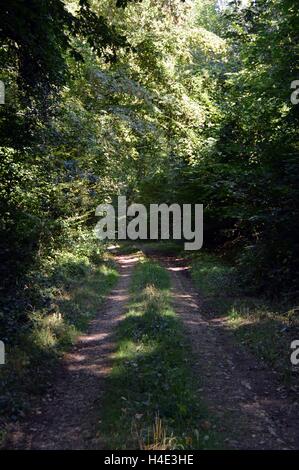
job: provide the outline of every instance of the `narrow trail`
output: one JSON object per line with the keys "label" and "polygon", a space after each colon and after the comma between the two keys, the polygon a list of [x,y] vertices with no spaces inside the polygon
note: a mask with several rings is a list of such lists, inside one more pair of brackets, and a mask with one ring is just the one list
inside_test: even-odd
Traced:
{"label": "narrow trail", "polygon": [[[205,314],[203,307],[203,300],[187,274],[188,268],[183,261],[174,257],[157,256],[149,254],[168,269],[171,277],[173,302],[175,309],[182,319],[193,350],[194,370],[200,381],[200,395],[217,421],[217,428],[223,435],[224,447],[230,449],[299,449],[299,402],[288,395],[272,371],[254,357],[248,350],[236,343],[232,333],[227,327],[224,319]],[[88,332],[80,337],[71,352],[67,354],[53,387],[41,405],[25,423],[16,425],[11,430],[6,448],[19,449],[101,449],[103,444],[97,432],[101,401],[105,383],[105,378],[111,369],[115,345],[113,341],[113,333],[117,324],[123,319],[128,301],[131,273],[139,257],[132,255],[120,255],[115,257],[119,267],[120,277],[117,285],[100,308],[98,317],[91,322]]]}
{"label": "narrow trail", "polygon": [[217,418],[220,424],[220,430],[223,434],[225,447],[232,449],[295,449],[299,447],[299,405],[295,397],[289,397],[277,379],[274,372],[258,360],[246,349],[235,342],[232,332],[228,330],[223,318],[207,318],[202,311],[202,298],[194,287],[191,278],[186,275],[188,268],[173,257],[168,258],[154,257],[169,270],[172,281],[172,292],[175,309],[182,319],[185,325],[187,334],[191,342],[195,361],[194,369],[202,384],[200,394],[209,407],[211,414]]}
{"label": "narrow trail", "polygon": [[92,321],[86,334],[80,337],[71,352],[67,354],[57,380],[46,401],[27,422],[11,430],[6,448],[23,449],[94,449],[101,448],[101,436],[97,436],[97,429],[101,397],[104,389],[104,380],[111,369],[112,357],[114,351],[113,334],[116,326],[123,317],[128,299],[128,291],[132,270],[138,258],[132,256],[117,256],[115,260],[118,264],[120,277],[118,283],[101,307],[97,318]]}

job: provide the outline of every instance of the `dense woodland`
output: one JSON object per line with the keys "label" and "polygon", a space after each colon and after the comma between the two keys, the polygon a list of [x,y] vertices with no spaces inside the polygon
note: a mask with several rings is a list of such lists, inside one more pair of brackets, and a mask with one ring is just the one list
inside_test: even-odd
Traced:
{"label": "dense woodland", "polygon": [[26,0],[11,0],[0,4],[1,29],[0,34],[1,79],[5,85],[5,104],[0,105],[1,249],[1,290],[0,335],[8,347],[35,325],[34,311],[47,315],[52,300],[45,272],[57,264],[72,265],[72,274],[76,274],[76,256],[95,255],[104,249],[92,239],[96,205],[105,202],[114,202],[118,195],[126,195],[129,201],[145,203],[202,203],[204,207],[204,250],[216,253],[235,266],[244,289],[250,293],[295,304],[298,295],[299,237],[299,196],[298,145],[299,106],[291,103],[291,82],[299,79],[299,13],[297,0],[268,0],[217,2],[213,0]]}

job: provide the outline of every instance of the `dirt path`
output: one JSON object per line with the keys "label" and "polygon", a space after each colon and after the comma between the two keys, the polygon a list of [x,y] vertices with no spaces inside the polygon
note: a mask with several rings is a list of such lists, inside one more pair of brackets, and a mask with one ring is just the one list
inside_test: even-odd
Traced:
{"label": "dirt path", "polygon": [[[249,351],[236,343],[223,318],[216,318],[204,313],[202,298],[195,289],[190,278],[186,273],[188,268],[179,259],[153,256],[170,271],[172,282],[172,292],[175,309],[182,318],[192,345],[195,361],[194,365],[195,373],[200,377],[201,385],[200,394],[217,420],[217,430],[223,433],[225,447],[232,449],[299,449],[299,403],[289,397],[270,369],[251,355]],[[116,258],[119,265],[120,277],[117,285],[101,308],[98,316],[91,324],[88,333],[81,336],[72,351],[66,355],[63,367],[52,390],[44,403],[27,422],[11,430],[9,444],[5,447],[17,449],[101,449],[101,437],[97,433],[101,396],[104,390],[105,378],[111,369],[112,355],[114,347],[112,334],[117,323],[123,318],[128,298],[128,289],[132,270],[138,257],[122,255]]]}
{"label": "dirt path", "polygon": [[201,395],[210,408],[211,414],[217,417],[224,437],[225,447],[232,449],[299,449],[299,409],[298,402],[287,396],[286,392],[276,378],[274,372],[260,362],[246,349],[236,343],[232,334],[226,326],[223,318],[209,318],[202,313],[202,299],[194,287],[191,279],[186,273],[187,269],[179,259],[158,257],[158,260],[170,271],[172,282],[172,290],[175,308],[182,318],[191,341],[195,359],[195,370],[202,382]]}
{"label": "dirt path", "polygon": [[116,260],[119,266],[120,277],[117,285],[101,307],[97,318],[91,322],[88,332],[79,338],[77,344],[70,353],[66,355],[62,369],[52,390],[43,406],[35,412],[35,416],[31,417],[28,422],[12,430],[6,447],[17,449],[80,449],[101,448],[101,437],[97,435],[97,430],[100,402],[104,387],[104,380],[111,368],[111,356],[114,350],[112,334],[117,324],[123,317],[128,299],[128,289],[132,270],[137,260],[135,256],[117,256]]}

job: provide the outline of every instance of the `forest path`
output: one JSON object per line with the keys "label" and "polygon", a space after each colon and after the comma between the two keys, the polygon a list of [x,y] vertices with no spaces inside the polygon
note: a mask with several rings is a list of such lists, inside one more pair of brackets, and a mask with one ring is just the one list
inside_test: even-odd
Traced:
{"label": "forest path", "polygon": [[228,328],[223,318],[208,318],[202,311],[202,299],[195,287],[189,275],[186,260],[156,255],[152,256],[170,272],[172,283],[172,292],[175,310],[183,320],[187,334],[192,345],[195,374],[199,377],[201,385],[200,393],[210,412],[220,424],[216,426],[223,436],[225,447],[231,449],[299,449],[299,403],[287,395],[286,391],[269,367],[259,361],[244,347],[236,342],[232,333]]}
{"label": "forest path", "polygon": [[86,449],[101,448],[101,437],[97,435],[101,396],[103,395],[105,378],[111,369],[113,352],[115,347],[113,340],[113,333],[117,325],[123,318],[129,296],[129,286],[132,271],[138,259],[135,255],[118,255],[115,259],[119,267],[119,279],[117,284],[101,307],[98,316],[91,322],[87,333],[79,337],[71,352],[66,355],[56,381],[45,402],[26,423],[18,426],[10,432],[6,448],[23,449]]}
{"label": "forest path", "polygon": [[[227,327],[222,317],[216,318],[204,313],[202,297],[195,288],[189,275],[185,260],[173,257],[149,255],[155,259],[169,271],[171,277],[174,308],[182,318],[193,352],[193,370],[200,380],[200,395],[209,408],[211,416],[215,416],[217,429],[222,434],[225,448],[234,449],[299,449],[299,409],[298,402],[289,397],[271,370],[263,363],[259,361],[244,347],[237,344],[232,333]],[[137,255],[119,255],[115,258],[119,266],[120,277],[117,285],[110,294],[101,308],[98,317],[91,322],[88,332],[80,337],[71,352],[66,355],[57,379],[42,406],[35,411],[34,415],[21,425],[17,425],[11,430],[6,448],[23,449],[98,449],[102,447],[101,436],[97,434],[99,416],[105,380],[111,369],[114,349],[113,333],[117,325],[124,317],[129,296],[129,287],[132,271],[138,259]]]}

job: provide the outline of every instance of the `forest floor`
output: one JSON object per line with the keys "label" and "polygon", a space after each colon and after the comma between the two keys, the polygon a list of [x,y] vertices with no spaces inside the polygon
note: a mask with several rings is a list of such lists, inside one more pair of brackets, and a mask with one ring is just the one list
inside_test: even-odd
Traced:
{"label": "forest floor", "polygon": [[[185,327],[184,333],[192,348],[193,373],[200,378],[200,395],[216,421],[217,431],[222,437],[223,447],[230,449],[299,449],[299,405],[294,396],[289,395],[278,379],[275,373],[263,361],[259,360],[245,347],[236,342],[234,336],[228,327],[226,317],[213,315],[204,308],[202,295],[195,288],[188,271],[189,267],[183,258],[152,253],[149,255],[168,270],[171,278],[171,290],[173,305],[176,312],[181,318]],[[101,312],[96,319],[92,321],[87,334],[81,336],[72,351],[66,355],[63,366],[51,391],[41,405],[26,422],[13,426],[8,437],[7,448],[43,449],[75,449],[102,448],[103,444],[98,425],[106,378],[111,370],[115,348],[114,329],[124,317],[128,303],[130,278],[139,256],[132,254],[116,254],[120,275],[118,283],[101,308]]]}

